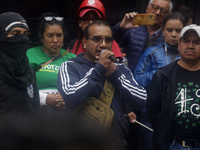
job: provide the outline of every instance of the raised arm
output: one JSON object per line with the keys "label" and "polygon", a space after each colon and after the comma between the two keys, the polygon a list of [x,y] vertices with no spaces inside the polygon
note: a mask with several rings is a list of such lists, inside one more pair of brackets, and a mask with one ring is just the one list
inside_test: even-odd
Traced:
{"label": "raised arm", "polygon": [[127,12],[121,22],[116,24],[113,28],[113,35],[118,44],[120,44],[121,48],[122,47],[126,46],[126,44],[129,34],[127,31],[132,28],[136,28],[138,27],[137,25],[135,26],[132,25],[132,21],[133,17],[138,13],[132,12],[128,13]]}
{"label": "raised arm", "polygon": [[142,109],[145,105],[146,99],[147,97],[146,90],[136,82],[130,70],[123,64],[119,64],[118,68],[115,71],[108,79],[114,84],[117,91],[118,92],[122,94],[122,99],[126,102],[134,109]]}
{"label": "raised arm", "polygon": [[[94,87],[99,84],[101,80],[103,80],[104,77],[101,75],[103,74],[107,71],[105,67],[102,65],[98,63],[94,68],[91,68],[87,71],[86,72],[84,67],[81,68],[81,66],[79,72],[82,68],[83,73],[84,73],[82,77],[80,77],[77,71],[77,68],[72,65],[73,64],[76,62],[67,61],[61,65],[58,76],[57,85],[58,83],[58,90],[62,96],[66,104],[67,105],[73,108],[77,106],[80,102],[89,97],[93,91]],[[79,65],[78,63],[75,65]]]}

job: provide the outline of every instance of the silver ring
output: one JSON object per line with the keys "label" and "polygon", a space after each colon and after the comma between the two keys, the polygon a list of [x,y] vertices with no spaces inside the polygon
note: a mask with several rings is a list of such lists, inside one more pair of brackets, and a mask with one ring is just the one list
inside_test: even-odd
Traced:
{"label": "silver ring", "polygon": [[60,105],[60,102],[58,102],[58,105]]}

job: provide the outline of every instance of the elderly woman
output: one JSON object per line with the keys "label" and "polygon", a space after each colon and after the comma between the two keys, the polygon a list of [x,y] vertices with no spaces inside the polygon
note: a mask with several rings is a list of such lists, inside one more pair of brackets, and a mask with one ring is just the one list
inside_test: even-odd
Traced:
{"label": "elderly woman", "polygon": [[0,114],[11,113],[15,113],[30,112],[39,105],[39,97],[38,90],[36,86],[34,73],[30,67],[26,53],[29,42],[29,29],[27,24],[23,17],[17,13],[11,12],[7,12],[0,15],[0,23],[1,21],[0,28]]}

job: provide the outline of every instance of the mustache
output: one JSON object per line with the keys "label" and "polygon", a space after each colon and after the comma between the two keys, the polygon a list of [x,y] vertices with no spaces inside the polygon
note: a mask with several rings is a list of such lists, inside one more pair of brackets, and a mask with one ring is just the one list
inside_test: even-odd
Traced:
{"label": "mustache", "polygon": [[188,52],[190,52],[195,54],[196,52],[195,53],[194,49],[186,49],[185,53]]}

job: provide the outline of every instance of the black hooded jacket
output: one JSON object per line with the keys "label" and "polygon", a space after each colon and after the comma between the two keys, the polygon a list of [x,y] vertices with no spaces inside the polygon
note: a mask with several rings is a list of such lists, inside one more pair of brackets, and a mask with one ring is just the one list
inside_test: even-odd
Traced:
{"label": "black hooded jacket", "polygon": [[7,38],[6,36],[9,31],[16,27],[21,27],[26,28],[29,32],[29,29],[24,18],[20,15],[16,13],[12,12],[7,12],[0,15],[0,23],[1,21],[0,28],[0,114],[11,113],[31,112],[35,108],[39,106],[39,95],[35,80],[35,76],[29,64],[28,59],[26,55],[27,47],[28,49],[29,40],[27,36],[23,34],[10,37]]}

